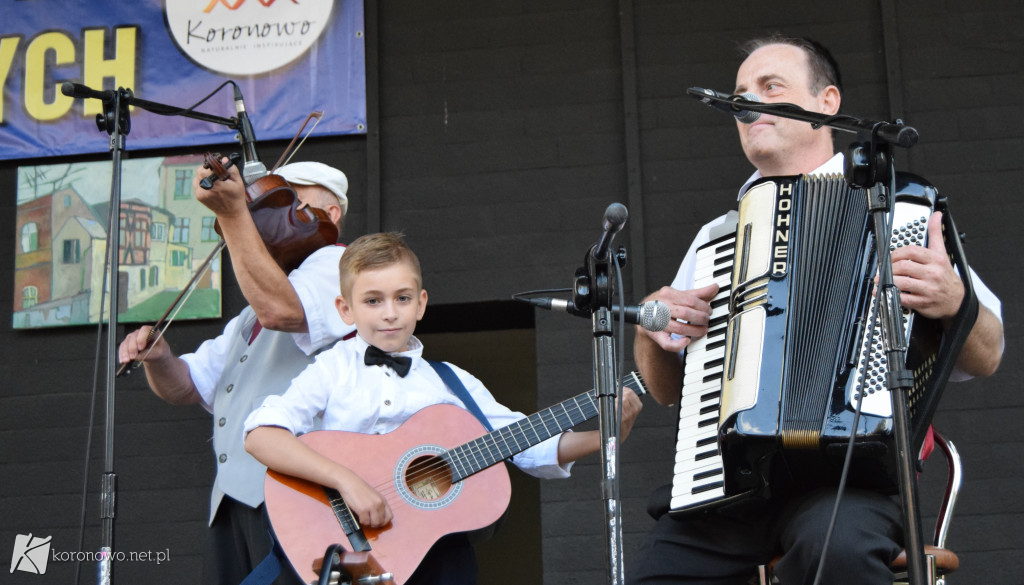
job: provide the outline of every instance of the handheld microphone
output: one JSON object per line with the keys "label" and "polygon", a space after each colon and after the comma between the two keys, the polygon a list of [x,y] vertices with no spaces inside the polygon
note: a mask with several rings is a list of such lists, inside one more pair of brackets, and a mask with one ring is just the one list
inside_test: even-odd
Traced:
{"label": "handheld microphone", "polygon": [[[670,308],[659,300],[645,302],[639,305],[629,305],[621,307],[626,323],[637,324],[649,331],[656,332],[664,330],[668,325],[671,319]],[[577,309],[570,300],[545,297],[536,297],[527,299],[517,298],[546,310],[557,311],[564,311],[575,316],[589,316],[590,312]],[[611,310],[616,319],[620,311],[620,305],[613,305]]]}
{"label": "handheld microphone", "polygon": [[607,257],[607,253],[613,239],[625,224],[628,218],[628,211],[626,207],[620,203],[613,203],[606,208],[604,216],[603,227],[604,231],[601,236],[593,251],[594,258],[599,261],[604,261]]}
{"label": "handheld microphone", "polygon": [[687,93],[709,106],[732,115],[740,122],[746,124],[750,124],[759,119],[761,113],[742,109],[728,103],[729,102],[738,102],[742,99],[751,102],[760,102],[759,98],[754,94],[749,92],[739,95],[723,94],[710,89],[695,87],[687,89]]}

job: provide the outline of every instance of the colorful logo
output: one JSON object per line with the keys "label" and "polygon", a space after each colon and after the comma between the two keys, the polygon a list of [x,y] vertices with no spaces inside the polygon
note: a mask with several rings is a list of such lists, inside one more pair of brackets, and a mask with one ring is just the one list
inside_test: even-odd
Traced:
{"label": "colorful logo", "polygon": [[[233,3],[228,0],[211,0],[210,4],[202,11],[209,14],[217,4],[222,4],[230,10],[234,10],[243,4],[245,0],[238,0]],[[273,4],[275,0],[257,0],[263,5],[268,7]],[[297,0],[291,0],[293,3],[298,4]]]}

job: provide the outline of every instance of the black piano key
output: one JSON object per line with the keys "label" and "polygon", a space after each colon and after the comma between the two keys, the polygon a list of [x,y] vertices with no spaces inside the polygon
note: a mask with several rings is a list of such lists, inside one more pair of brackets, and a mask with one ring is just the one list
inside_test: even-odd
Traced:
{"label": "black piano key", "polygon": [[696,481],[722,475],[723,473],[723,468],[717,468],[715,469],[706,471],[698,473],[693,476],[693,480]]}
{"label": "black piano key", "polygon": [[717,444],[717,436],[711,436],[699,440],[696,444],[696,447],[702,447],[714,444]]}
{"label": "black piano key", "polygon": [[706,451],[699,453],[695,456],[694,461],[699,461],[715,457],[719,454],[716,448],[715,450]]}
{"label": "black piano key", "polygon": [[724,486],[724,482],[721,481],[695,487],[691,493],[696,494],[715,489],[720,488]]}
{"label": "black piano key", "polygon": [[705,376],[702,380],[702,382],[708,382],[710,381],[722,379],[723,375],[722,376],[722,372],[718,372],[718,373]]}
{"label": "black piano key", "polygon": [[718,417],[717,416],[705,419],[700,421],[696,427],[701,428],[713,425],[717,425],[718,421]]}

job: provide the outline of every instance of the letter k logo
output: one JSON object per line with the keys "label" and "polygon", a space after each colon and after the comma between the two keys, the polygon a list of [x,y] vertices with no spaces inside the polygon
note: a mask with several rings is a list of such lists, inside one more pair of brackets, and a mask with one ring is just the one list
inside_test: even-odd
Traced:
{"label": "letter k logo", "polygon": [[10,572],[12,573],[16,570],[37,574],[45,574],[49,555],[51,536],[43,538],[33,537],[31,533],[27,535],[17,534],[12,555]]}

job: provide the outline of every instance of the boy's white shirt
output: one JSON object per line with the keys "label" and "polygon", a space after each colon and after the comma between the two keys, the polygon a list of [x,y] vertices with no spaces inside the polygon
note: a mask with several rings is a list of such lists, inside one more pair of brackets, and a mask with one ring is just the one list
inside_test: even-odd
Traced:
{"label": "boy's white shirt", "polygon": [[[243,432],[247,433],[258,426],[279,426],[299,436],[314,429],[315,417],[322,416],[322,429],[339,430],[369,434],[383,434],[394,430],[419,410],[435,404],[452,404],[466,408],[447,387],[436,372],[422,357],[423,346],[417,338],[411,337],[407,351],[393,354],[411,357],[412,365],[407,377],[399,377],[391,368],[380,366],[366,366],[363,362],[368,343],[357,335],[351,339],[340,342],[317,356],[315,361],[293,380],[287,391],[282,396],[270,396],[250,414],[245,423]],[[540,478],[568,478],[572,464],[559,465],[556,460],[559,436],[555,436],[515,456],[512,462],[525,472]],[[498,403],[482,383],[466,371],[449,363],[495,430],[526,417]],[[426,443],[431,437],[422,437]]]}

